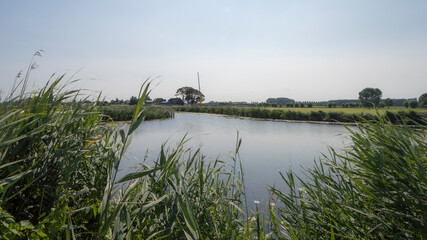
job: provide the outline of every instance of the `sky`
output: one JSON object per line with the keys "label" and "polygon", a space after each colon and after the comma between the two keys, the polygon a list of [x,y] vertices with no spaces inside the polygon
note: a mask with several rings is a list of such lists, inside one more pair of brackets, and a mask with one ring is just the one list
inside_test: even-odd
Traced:
{"label": "sky", "polygon": [[178,88],[186,86],[198,88],[196,72],[200,72],[201,90],[206,97],[206,101],[235,101],[262,102],[271,97],[286,97],[301,101],[320,101],[336,99],[357,99],[360,91],[367,87],[379,88],[383,93],[383,98],[413,98],[427,92],[427,0],[294,0],[214,0],[160,0],[156,1],[132,0],[115,1],[109,0],[79,0],[67,1],[47,0],[37,1],[29,0],[13,1],[1,0],[0,5],[0,87],[3,91],[3,97],[8,93],[18,72],[26,69],[34,53],[40,49],[44,50],[41,57],[33,57],[39,67],[31,72],[29,87],[36,89],[45,84],[53,74],[66,74],[66,78],[81,80],[69,87],[89,89],[88,94],[96,95],[100,91],[107,101],[116,98],[127,99],[138,94],[139,88],[146,78],[151,78],[155,84],[150,97],[172,98]]}

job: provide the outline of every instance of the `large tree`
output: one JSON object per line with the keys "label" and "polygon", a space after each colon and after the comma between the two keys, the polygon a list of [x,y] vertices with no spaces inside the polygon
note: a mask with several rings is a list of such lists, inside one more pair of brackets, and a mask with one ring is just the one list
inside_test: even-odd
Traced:
{"label": "large tree", "polygon": [[187,104],[194,104],[200,102],[200,96],[203,103],[204,99],[204,95],[196,89],[186,86],[188,87],[184,87],[180,88],[177,90],[175,95],[177,96],[181,96],[183,100],[187,102]]}
{"label": "large tree", "polygon": [[372,108],[370,107],[378,106],[382,96],[382,93],[380,89],[376,88],[366,88],[359,92],[359,99],[362,106]]}

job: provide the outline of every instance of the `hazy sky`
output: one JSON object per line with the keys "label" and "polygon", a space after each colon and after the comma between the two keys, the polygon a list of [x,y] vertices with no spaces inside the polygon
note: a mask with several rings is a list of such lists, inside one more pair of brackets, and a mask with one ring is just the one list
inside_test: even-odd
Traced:
{"label": "hazy sky", "polygon": [[381,88],[384,98],[404,98],[417,97],[427,91],[427,0],[334,0],[298,0],[293,1],[279,0],[248,0],[182,1],[176,0],[126,1],[86,0],[60,1],[56,0],[22,1],[3,0],[0,4],[0,88],[7,92],[11,88],[14,78],[19,71],[26,68],[34,52],[39,49],[44,49],[43,56],[35,59],[40,68],[32,72],[32,82],[28,85],[40,86],[54,73],[72,75],[82,68],[75,77],[84,79],[76,86],[101,91],[107,99],[118,97],[126,99],[137,94],[140,84],[148,77],[158,77],[155,82],[160,84],[152,91],[152,97],[172,98],[179,87],[190,86],[197,88],[197,72],[200,72],[202,89],[207,101],[264,101],[269,97],[288,97],[300,101],[357,98],[359,91],[366,87]]}

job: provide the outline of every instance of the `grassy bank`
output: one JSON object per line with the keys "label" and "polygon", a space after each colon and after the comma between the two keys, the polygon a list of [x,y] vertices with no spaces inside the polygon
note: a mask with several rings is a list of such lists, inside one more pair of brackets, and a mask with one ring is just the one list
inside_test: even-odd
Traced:
{"label": "grassy bank", "polygon": [[[149,83],[141,88],[138,103],[132,116],[129,128],[120,130],[102,120],[101,110],[96,104],[88,105],[77,99],[79,91],[66,91],[60,86],[60,79],[29,96],[0,105],[0,231],[5,239],[379,239],[426,239],[427,203],[427,180],[426,175],[427,147],[425,129],[411,129],[404,125],[399,127],[379,117],[379,123],[365,122],[359,125],[359,130],[350,133],[354,144],[342,155],[333,150],[317,162],[314,169],[306,172],[312,181],[298,183],[298,178],[291,171],[282,175],[284,181],[281,186],[269,187],[271,194],[270,205],[265,209],[246,209],[243,167],[238,156],[241,140],[237,140],[236,146],[229,146],[234,150],[229,159],[206,159],[199,149],[187,149],[185,139],[175,147],[163,146],[153,164],[149,166],[141,158],[141,168],[120,179],[116,177],[133,133],[142,124],[148,109],[143,106],[144,99],[149,93]],[[74,104],[62,104],[70,101]]]}
{"label": "grassy bank", "polygon": [[400,112],[406,112],[413,111],[419,113],[427,113],[427,109],[423,108],[416,108],[394,107],[388,107],[375,109],[373,108],[368,108],[356,107],[352,108],[336,107],[331,108],[325,107],[319,107],[315,106],[310,108],[306,107],[302,108],[300,107],[296,108],[278,107],[267,107],[267,109],[272,110],[280,110],[284,111],[289,110],[298,111],[304,113],[309,113],[312,111],[322,111],[327,113],[332,112],[342,112],[346,114],[367,114],[376,115],[377,110],[380,114],[384,114],[387,112],[391,112],[395,113]]}
{"label": "grassy bank", "polygon": [[[129,121],[131,120],[136,109],[136,105],[128,105],[120,104],[122,105],[117,105],[101,106],[100,110],[102,114],[106,115],[105,120],[122,121]],[[147,115],[145,116],[145,120],[165,119],[174,117],[174,113],[172,109],[168,107],[160,106],[147,106]]]}
{"label": "grassy bank", "polygon": [[[360,108],[356,109],[346,108],[270,108],[248,107],[214,106],[198,106],[190,106],[174,107],[175,111],[188,112],[207,113],[220,114],[232,116],[265,119],[290,120],[305,121],[333,122],[350,123],[361,122],[365,120],[370,120],[379,121],[378,116],[375,109],[366,109]],[[402,124],[405,119],[405,123],[412,125],[416,124],[427,125],[427,110],[420,109],[415,111],[401,108],[379,109],[378,111],[380,116],[387,118],[394,123]]]}

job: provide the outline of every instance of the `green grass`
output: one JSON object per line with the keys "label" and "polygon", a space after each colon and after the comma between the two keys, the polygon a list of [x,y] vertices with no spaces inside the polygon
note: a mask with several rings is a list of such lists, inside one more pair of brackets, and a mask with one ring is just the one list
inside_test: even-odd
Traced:
{"label": "green grass", "polygon": [[87,105],[78,91],[66,91],[64,86],[60,86],[63,76],[29,96],[21,96],[0,106],[0,230],[4,239],[165,239],[226,239],[232,236],[240,236],[244,232],[246,219],[243,209],[244,190],[242,168],[237,157],[240,142],[236,145],[235,154],[229,159],[208,161],[198,149],[189,149],[185,147],[185,138],[176,147],[170,148],[163,146],[154,165],[148,167],[141,158],[141,168],[119,179],[117,178],[118,168],[132,137],[133,132],[141,125],[149,113],[143,104],[145,98],[149,93],[149,82],[142,86],[139,96],[140,100],[135,107],[127,130],[119,130],[112,124],[105,124],[97,103]]}
{"label": "green grass", "polygon": [[[216,106],[215,106],[191,106],[173,107],[177,111],[187,112],[210,113],[241,117],[246,117],[260,119],[288,120],[320,122],[349,123],[355,123],[367,120],[377,121],[379,116],[388,118],[394,123],[416,125],[416,124],[427,125],[427,111],[421,110],[418,111],[408,110],[399,111],[402,109],[396,108],[392,110],[384,109],[365,109],[359,108],[355,109],[349,108],[277,108],[251,107]],[[342,109],[348,112],[340,111]]]}
{"label": "green grass", "polygon": [[[131,120],[136,109],[136,105],[125,105],[117,105],[101,106],[100,110],[102,114],[106,115],[104,119],[106,120],[121,121],[129,121]],[[165,119],[174,117],[174,113],[172,109],[168,107],[160,106],[145,106],[147,109],[147,115],[145,116],[145,120]]]}
{"label": "green grass", "polygon": [[[149,111],[143,104],[150,91],[150,82],[146,82],[140,89],[139,100],[131,116],[128,129],[118,129],[112,124],[106,124],[98,104],[86,104],[79,91],[65,90],[69,85],[61,86],[62,75],[56,80],[30,95],[20,96],[0,105],[0,231],[4,239],[425,239],[427,218],[427,148],[425,127],[413,128],[395,125],[378,114],[376,122],[361,120],[357,130],[350,130],[352,143],[344,153],[334,149],[317,161],[314,168],[305,172],[309,180],[303,181],[291,172],[282,175],[284,186],[268,187],[271,194],[270,204],[267,209],[246,209],[244,176],[242,163],[239,158],[239,151],[242,141],[238,138],[229,159],[206,159],[199,149],[186,148],[186,137],[176,146],[163,145],[154,163],[149,165],[141,158],[141,168],[117,179],[119,165],[126,153],[134,132],[148,115]],[[282,112],[253,108],[250,113],[261,117],[281,116]],[[242,109],[218,108],[225,113],[232,114]],[[193,108],[199,111],[217,110],[213,108]],[[295,117],[307,116],[285,111]],[[328,112],[325,116],[336,117],[335,112]]]}
{"label": "green grass", "polygon": [[304,113],[309,113],[312,111],[323,111],[327,113],[330,112],[342,112],[348,114],[370,114],[375,115],[377,110],[378,110],[380,114],[385,114],[386,110],[394,113],[401,112],[405,112],[414,111],[418,113],[423,113],[427,114],[427,109],[425,108],[416,108],[414,109],[410,108],[398,107],[382,108],[378,109],[358,108],[347,108],[337,107],[333,108],[323,107],[318,107],[306,108],[308,107],[300,108],[296,108],[276,107],[269,107],[266,109],[273,110],[287,110],[298,111]]}
{"label": "green grass", "polygon": [[283,192],[273,187],[269,189],[278,199],[281,205],[276,208],[277,216],[271,217],[285,230],[281,233],[291,239],[413,239],[425,239],[427,235],[426,229],[427,219],[427,168],[427,146],[425,129],[415,130],[406,126],[398,127],[382,119],[376,123],[362,123],[357,130],[350,130],[352,142],[351,148],[343,153],[339,153],[332,148],[329,156],[324,156],[315,166],[312,170],[306,171],[306,175],[311,181],[305,182],[291,172],[281,175],[289,192]]}

